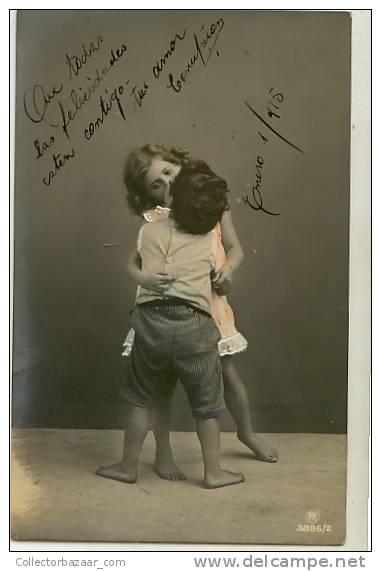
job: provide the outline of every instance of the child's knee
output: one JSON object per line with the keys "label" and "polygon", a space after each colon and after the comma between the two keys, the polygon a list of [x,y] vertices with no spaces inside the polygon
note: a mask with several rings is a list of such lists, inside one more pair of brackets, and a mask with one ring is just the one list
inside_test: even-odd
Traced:
{"label": "child's knee", "polygon": [[207,420],[212,418],[216,418],[217,419],[225,412],[226,408],[225,404],[221,404],[217,407],[212,409],[206,410],[192,410],[193,417],[198,421],[199,420]]}

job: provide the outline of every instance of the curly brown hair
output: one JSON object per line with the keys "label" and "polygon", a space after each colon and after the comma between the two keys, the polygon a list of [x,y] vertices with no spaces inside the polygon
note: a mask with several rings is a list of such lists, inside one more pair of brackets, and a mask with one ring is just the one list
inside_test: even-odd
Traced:
{"label": "curly brown hair", "polygon": [[147,191],[145,181],[145,175],[149,168],[153,159],[157,158],[161,160],[167,161],[182,167],[189,162],[189,153],[186,149],[161,145],[145,145],[129,153],[124,170],[124,180],[127,190],[127,201],[130,208],[135,214],[140,215],[147,209],[156,206],[156,201],[151,197]]}
{"label": "curly brown hair", "polygon": [[212,230],[221,219],[223,214],[229,207],[229,203],[227,197],[228,189],[226,181],[214,173],[204,161],[194,161],[183,167],[174,182],[171,189],[173,197],[171,208],[173,217],[181,230],[194,234],[204,234]]}

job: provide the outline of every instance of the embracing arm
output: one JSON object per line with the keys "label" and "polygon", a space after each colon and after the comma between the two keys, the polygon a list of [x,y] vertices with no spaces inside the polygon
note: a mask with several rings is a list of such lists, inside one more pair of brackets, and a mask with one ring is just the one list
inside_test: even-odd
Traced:
{"label": "embracing arm", "polygon": [[128,274],[132,281],[139,285],[143,285],[142,281],[144,281],[144,277],[143,272],[141,268],[141,258],[136,248],[130,253],[128,258],[126,268]]}
{"label": "embracing arm", "polygon": [[230,210],[224,212],[221,222],[221,231],[222,241],[226,254],[228,263],[234,272],[239,267],[244,257],[242,248],[237,235],[234,227]]}
{"label": "embracing arm", "polygon": [[230,211],[225,211],[221,221],[221,234],[222,242],[226,255],[227,261],[214,275],[212,280],[213,284],[213,287],[218,295],[224,295],[229,292],[232,283],[234,271],[239,267],[243,259],[243,252],[237,235],[234,228]]}
{"label": "embracing arm", "polygon": [[129,276],[135,283],[148,289],[164,293],[168,288],[173,279],[167,273],[155,273],[142,270],[141,265],[141,258],[136,248],[131,253],[128,258],[126,269]]}

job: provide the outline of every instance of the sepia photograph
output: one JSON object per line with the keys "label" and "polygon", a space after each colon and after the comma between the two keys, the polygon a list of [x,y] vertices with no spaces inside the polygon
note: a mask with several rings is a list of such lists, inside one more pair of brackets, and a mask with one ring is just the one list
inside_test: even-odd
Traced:
{"label": "sepia photograph", "polygon": [[23,10],[17,11],[15,121],[11,532],[13,541],[89,542],[238,545],[343,546],[347,535],[348,370],[351,180],[351,77],[352,19],[350,11],[202,10],[128,10]]}

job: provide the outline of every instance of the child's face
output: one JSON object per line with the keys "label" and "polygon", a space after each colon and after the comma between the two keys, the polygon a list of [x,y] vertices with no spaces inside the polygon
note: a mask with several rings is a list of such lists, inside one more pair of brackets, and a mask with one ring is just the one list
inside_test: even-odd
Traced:
{"label": "child's face", "polygon": [[171,183],[174,181],[181,169],[181,166],[158,158],[154,158],[148,170],[145,175],[145,181],[147,190],[150,196],[159,202],[164,204],[169,205],[171,200],[169,193]]}

